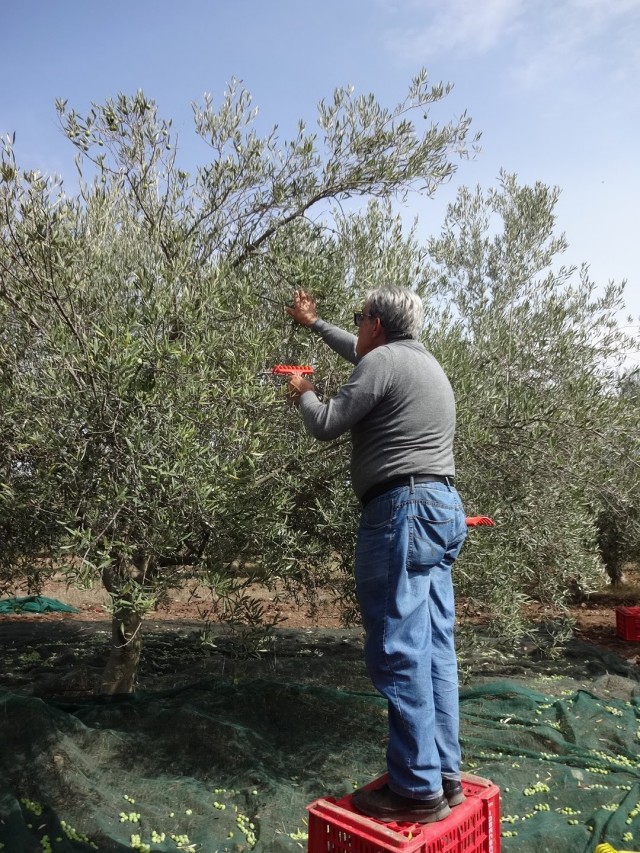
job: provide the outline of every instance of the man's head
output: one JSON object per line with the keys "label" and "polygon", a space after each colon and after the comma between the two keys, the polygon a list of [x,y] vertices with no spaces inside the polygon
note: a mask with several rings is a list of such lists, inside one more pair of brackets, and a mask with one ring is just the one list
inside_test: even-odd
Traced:
{"label": "man's head", "polygon": [[422,301],[414,292],[406,288],[396,287],[383,287],[375,290],[369,294],[365,302],[359,324],[358,339],[356,348],[358,355],[362,356],[379,346],[394,340],[410,338],[419,339],[422,328],[424,315]]}

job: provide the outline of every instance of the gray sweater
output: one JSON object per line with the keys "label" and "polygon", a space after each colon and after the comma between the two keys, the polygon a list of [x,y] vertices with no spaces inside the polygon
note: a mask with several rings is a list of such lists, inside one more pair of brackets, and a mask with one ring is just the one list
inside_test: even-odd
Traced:
{"label": "gray sweater", "polygon": [[356,337],[322,320],[318,319],[312,327],[334,351],[356,365],[349,379],[334,398],[323,404],[314,393],[302,394],[300,408],[307,431],[319,440],[332,440],[350,429],[352,437],[351,475],[354,492],[360,498],[371,488],[398,477],[425,474],[454,475],[453,441],[455,428],[455,404],[452,388],[440,364],[418,341],[409,339],[396,340],[376,348],[359,359],[355,351]]}

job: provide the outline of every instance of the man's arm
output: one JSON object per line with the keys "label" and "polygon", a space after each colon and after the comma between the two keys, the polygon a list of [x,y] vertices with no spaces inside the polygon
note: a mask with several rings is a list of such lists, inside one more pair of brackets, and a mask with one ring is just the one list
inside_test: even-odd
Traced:
{"label": "man's arm", "polygon": [[375,407],[385,394],[387,390],[389,364],[383,355],[374,351],[360,361],[347,382],[334,397],[326,403],[320,402],[315,394],[302,392],[297,402],[307,431],[316,438],[322,440],[330,440],[336,438],[352,428]]}
{"label": "man's arm", "polygon": [[315,332],[317,332],[332,350],[353,364],[358,364],[359,358],[356,352],[356,347],[357,337],[319,318],[317,318],[312,327]]}

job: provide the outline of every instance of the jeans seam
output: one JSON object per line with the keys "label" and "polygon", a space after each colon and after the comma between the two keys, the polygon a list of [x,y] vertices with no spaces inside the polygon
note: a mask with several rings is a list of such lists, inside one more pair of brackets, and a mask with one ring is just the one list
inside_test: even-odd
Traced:
{"label": "jeans seam", "polygon": [[[407,724],[398,692],[398,683],[396,674],[393,667],[390,664],[386,646],[388,625],[389,603],[391,591],[391,584],[390,577],[392,569],[392,543],[395,543],[395,538],[388,538],[387,570],[386,577],[385,600],[385,614],[383,623],[382,640],[382,653],[384,660],[386,669],[392,680],[393,696],[393,703],[396,710],[402,720],[404,726]],[[389,524],[389,530],[396,528],[398,511],[401,508],[402,504],[393,507],[391,517]],[[403,756],[408,769],[411,767],[409,757]]]}

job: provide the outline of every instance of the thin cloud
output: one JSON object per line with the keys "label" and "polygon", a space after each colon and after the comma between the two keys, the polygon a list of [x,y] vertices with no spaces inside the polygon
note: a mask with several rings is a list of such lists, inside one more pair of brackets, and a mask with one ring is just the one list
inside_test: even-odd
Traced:
{"label": "thin cloud", "polygon": [[[640,61],[637,45],[640,38],[640,0],[565,0],[532,4],[522,0],[451,0],[446,4],[422,0],[388,1],[382,4],[389,21],[385,48],[399,62],[430,67],[443,60],[467,60],[482,57],[490,58],[497,50],[513,81],[523,88],[535,88],[577,73],[582,69],[592,69],[617,82],[637,77]],[[394,20],[412,21],[410,26],[393,26]]]}
{"label": "thin cloud", "polygon": [[523,0],[486,0],[482,4],[469,0],[451,0],[446,4],[412,0],[401,3],[387,3],[385,9],[390,16],[395,13],[404,20],[411,20],[410,26],[391,28],[386,44],[387,49],[396,56],[403,57],[411,62],[437,59],[448,56],[481,55],[489,51],[511,35],[519,28],[519,21],[526,6]]}
{"label": "thin cloud", "polygon": [[640,63],[637,46],[640,35],[640,0],[621,0],[617,4],[606,0],[571,0],[556,5],[544,16],[540,16],[532,27],[523,32],[519,44],[519,54],[525,60],[514,73],[515,80],[527,87],[533,87],[554,80],[561,84],[565,78],[579,79],[581,72],[599,76],[620,84],[636,79]]}

